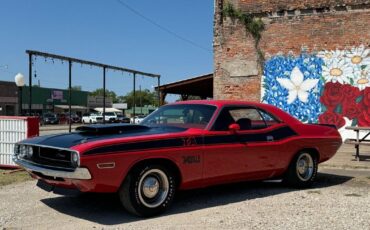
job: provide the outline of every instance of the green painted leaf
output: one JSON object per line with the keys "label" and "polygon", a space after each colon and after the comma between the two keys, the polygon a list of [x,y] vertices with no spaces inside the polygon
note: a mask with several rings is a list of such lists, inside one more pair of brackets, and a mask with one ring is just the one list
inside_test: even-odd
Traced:
{"label": "green painted leaf", "polygon": [[324,112],[327,110],[326,105],[325,107],[322,103],[321,105],[321,109],[323,113]]}
{"label": "green painted leaf", "polygon": [[358,120],[357,119],[353,119],[351,126],[357,126],[358,122]]}
{"label": "green painted leaf", "polygon": [[337,114],[342,114],[342,105],[340,104],[335,108],[334,112],[339,113]]}
{"label": "green painted leaf", "polygon": [[356,103],[358,103],[362,101],[363,97],[362,95],[356,98]]}

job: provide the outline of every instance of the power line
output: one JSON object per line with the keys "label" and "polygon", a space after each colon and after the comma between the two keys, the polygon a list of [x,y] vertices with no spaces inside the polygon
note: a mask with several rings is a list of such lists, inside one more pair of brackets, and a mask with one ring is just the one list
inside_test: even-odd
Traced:
{"label": "power line", "polygon": [[153,25],[160,29],[177,38],[185,42],[203,50],[208,52],[212,52],[213,51],[196,43],[186,38],[185,38],[178,34],[163,26],[159,24],[158,23],[142,14],[138,11],[122,1],[123,0],[116,0],[117,2],[129,10],[133,13],[142,18]]}

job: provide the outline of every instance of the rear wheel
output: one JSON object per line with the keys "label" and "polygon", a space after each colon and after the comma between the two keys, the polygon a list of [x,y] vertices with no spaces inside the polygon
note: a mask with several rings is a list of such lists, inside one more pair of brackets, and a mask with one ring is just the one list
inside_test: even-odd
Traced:
{"label": "rear wheel", "polygon": [[290,165],[284,179],[284,182],[290,186],[292,186],[298,188],[303,188],[310,187],[316,178],[318,166],[317,157],[314,155],[308,152],[300,152],[293,160]]}
{"label": "rear wheel", "polygon": [[121,202],[125,209],[129,212],[136,215],[146,217],[157,215],[165,211],[169,207],[173,200],[175,193],[176,187],[174,174],[164,166],[155,164],[151,165],[146,165],[136,168],[131,172],[129,174],[119,189],[119,194]]}

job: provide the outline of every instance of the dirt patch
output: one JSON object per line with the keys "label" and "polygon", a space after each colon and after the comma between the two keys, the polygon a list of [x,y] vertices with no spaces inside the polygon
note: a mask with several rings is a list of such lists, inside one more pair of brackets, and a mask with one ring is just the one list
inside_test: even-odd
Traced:
{"label": "dirt patch", "polygon": [[3,186],[15,183],[23,182],[25,181],[32,180],[32,178],[26,171],[12,170],[4,170],[0,169],[0,187]]}

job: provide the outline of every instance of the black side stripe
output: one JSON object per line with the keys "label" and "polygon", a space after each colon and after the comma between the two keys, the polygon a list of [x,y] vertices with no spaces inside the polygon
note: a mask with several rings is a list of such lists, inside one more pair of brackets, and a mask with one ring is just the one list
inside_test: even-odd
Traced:
{"label": "black side stripe", "polygon": [[[272,136],[274,141],[276,141],[288,138],[297,135],[290,127],[286,126],[265,133],[251,134],[227,135],[215,136],[195,137],[196,145],[207,145],[228,144],[244,142],[263,142],[267,141],[267,136]],[[186,138],[173,138],[175,139],[155,140],[133,143],[127,143],[108,146],[99,147],[88,151],[83,154],[85,155],[90,155],[119,152],[138,151],[142,151],[151,149],[170,148],[181,147],[185,147],[184,143]]]}

